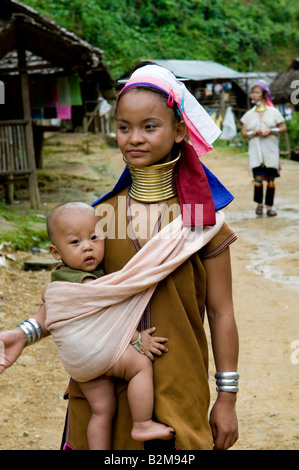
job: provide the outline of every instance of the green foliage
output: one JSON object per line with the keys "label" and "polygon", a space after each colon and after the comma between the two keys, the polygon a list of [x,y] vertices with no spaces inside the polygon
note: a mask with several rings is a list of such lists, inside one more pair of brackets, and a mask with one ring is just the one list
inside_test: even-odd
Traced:
{"label": "green foliage", "polygon": [[[0,203],[0,223],[1,227],[0,240],[0,244],[3,242],[10,242],[13,250],[29,251],[33,247],[46,248],[49,243],[46,227],[45,219],[33,214],[20,214],[12,208],[1,202]],[[3,222],[8,222],[6,231]]]}
{"label": "green foliage", "polygon": [[297,0],[252,0],[248,2],[240,0],[179,0],[91,0],[84,2],[77,0],[27,0],[22,2],[28,4],[44,15],[51,17],[61,25],[74,32],[92,44],[104,50],[105,54],[105,62],[116,78],[126,71],[138,60],[147,58],[156,59],[181,59],[214,60],[244,72],[251,68],[256,70],[285,68],[297,53],[299,46],[299,11],[297,7]]}
{"label": "green foliage", "polygon": [[289,141],[291,149],[298,148],[299,146],[299,112],[295,112],[292,116],[292,119],[286,121],[286,124],[289,137]]}
{"label": "green foliage", "polygon": [[5,241],[6,242],[10,242],[13,251],[30,251],[33,247],[46,248],[49,244],[47,237],[45,236],[45,232],[43,233],[33,230],[28,227],[23,227],[17,234],[10,232],[0,237],[1,242]]}

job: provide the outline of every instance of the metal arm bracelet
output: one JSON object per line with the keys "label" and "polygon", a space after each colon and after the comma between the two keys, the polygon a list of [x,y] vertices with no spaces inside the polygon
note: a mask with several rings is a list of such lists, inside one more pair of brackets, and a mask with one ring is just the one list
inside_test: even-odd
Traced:
{"label": "metal arm bracelet", "polygon": [[33,318],[28,318],[30,319],[27,319],[17,326],[18,327],[22,329],[26,335],[27,339],[27,346],[31,345],[41,340],[43,336],[43,332],[41,327],[39,323]]}
{"label": "metal arm bracelet", "polygon": [[219,392],[226,392],[237,393],[239,390],[238,386],[239,374],[236,372],[218,372],[215,374],[216,384],[217,384],[216,391]]}
{"label": "metal arm bracelet", "polygon": [[132,343],[130,343],[139,353],[144,354],[144,353],[141,349],[140,347],[142,343],[141,340],[141,334],[139,331],[137,340]]}

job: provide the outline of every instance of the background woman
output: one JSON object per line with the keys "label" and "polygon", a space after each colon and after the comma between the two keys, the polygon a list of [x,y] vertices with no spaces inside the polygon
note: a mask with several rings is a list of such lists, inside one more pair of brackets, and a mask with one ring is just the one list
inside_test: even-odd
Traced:
{"label": "background woman", "polygon": [[286,128],[283,117],[279,111],[272,103],[269,88],[265,82],[260,81],[251,89],[251,99],[254,104],[253,108],[246,112],[240,120],[243,124],[241,132],[244,137],[249,139],[249,166],[252,171],[254,180],[254,195],[253,200],[257,203],[256,214],[263,215],[263,181],[267,183],[265,198],[265,204],[267,208],[267,216],[273,216],[278,215],[273,208],[275,189],[275,178],[280,176],[279,134],[286,132]]}

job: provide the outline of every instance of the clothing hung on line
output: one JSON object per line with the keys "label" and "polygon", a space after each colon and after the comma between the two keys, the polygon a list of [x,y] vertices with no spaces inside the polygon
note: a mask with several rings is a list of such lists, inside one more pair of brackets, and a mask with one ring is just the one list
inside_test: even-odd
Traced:
{"label": "clothing hung on line", "polygon": [[37,120],[49,117],[60,119],[72,119],[72,106],[82,106],[83,103],[82,98],[80,84],[80,80],[78,74],[66,77],[44,77],[32,78],[30,82],[30,91],[32,114],[32,118]]}

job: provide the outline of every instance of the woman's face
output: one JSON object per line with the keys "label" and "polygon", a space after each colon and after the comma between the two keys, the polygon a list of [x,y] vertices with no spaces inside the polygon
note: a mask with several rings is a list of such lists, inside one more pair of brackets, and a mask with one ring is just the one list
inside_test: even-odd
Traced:
{"label": "woman's face", "polygon": [[156,93],[150,91],[133,89],[125,93],[120,99],[117,110],[117,138],[119,147],[126,160],[132,165],[139,167],[147,166],[157,163],[163,163],[171,160],[171,153],[174,143],[178,143],[182,141],[185,135],[186,128],[184,122],[175,122],[173,111]]}
{"label": "woman's face", "polygon": [[250,94],[251,99],[255,104],[263,99],[263,93],[261,88],[259,87],[254,87],[251,92],[251,96]]}

